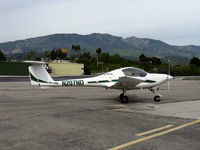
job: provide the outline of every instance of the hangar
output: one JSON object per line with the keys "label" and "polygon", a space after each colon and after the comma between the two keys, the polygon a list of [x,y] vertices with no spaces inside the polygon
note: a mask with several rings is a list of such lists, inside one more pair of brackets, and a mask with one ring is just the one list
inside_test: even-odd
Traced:
{"label": "hangar", "polygon": [[49,68],[49,69],[51,76],[76,76],[83,75],[84,73],[84,64],[74,63],[73,63],[66,61],[55,61],[47,63],[47,65]]}

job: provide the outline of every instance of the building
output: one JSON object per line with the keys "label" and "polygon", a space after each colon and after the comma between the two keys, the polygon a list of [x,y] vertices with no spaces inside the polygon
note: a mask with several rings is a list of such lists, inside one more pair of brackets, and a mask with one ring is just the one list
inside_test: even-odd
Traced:
{"label": "building", "polygon": [[84,64],[74,63],[69,62],[65,61],[66,62],[58,61],[56,62],[50,62],[48,63],[48,67],[50,71],[49,71],[52,76],[76,76],[83,75],[84,73]]}

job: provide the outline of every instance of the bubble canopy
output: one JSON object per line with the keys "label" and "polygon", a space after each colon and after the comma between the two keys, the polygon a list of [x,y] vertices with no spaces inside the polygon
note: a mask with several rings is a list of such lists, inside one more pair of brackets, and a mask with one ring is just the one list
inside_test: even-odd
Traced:
{"label": "bubble canopy", "polygon": [[124,76],[131,76],[144,77],[147,75],[147,74],[148,73],[143,70],[142,70],[132,67],[128,68],[126,68],[121,71],[126,75]]}

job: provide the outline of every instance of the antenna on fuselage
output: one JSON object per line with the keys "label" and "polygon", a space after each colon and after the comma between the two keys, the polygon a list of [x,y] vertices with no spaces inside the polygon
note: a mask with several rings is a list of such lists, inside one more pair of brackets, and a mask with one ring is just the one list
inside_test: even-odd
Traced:
{"label": "antenna on fuselage", "polygon": [[167,78],[168,82],[168,93],[170,90],[170,84],[169,80],[170,72],[170,60],[168,60],[168,74]]}

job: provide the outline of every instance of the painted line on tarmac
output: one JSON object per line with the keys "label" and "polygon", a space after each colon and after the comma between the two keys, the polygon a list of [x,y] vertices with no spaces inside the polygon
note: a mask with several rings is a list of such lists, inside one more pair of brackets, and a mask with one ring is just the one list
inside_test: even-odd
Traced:
{"label": "painted line on tarmac", "polygon": [[137,136],[141,136],[145,135],[156,132],[162,130],[169,128],[175,125],[167,125],[165,126],[151,130],[147,131],[137,134],[135,135]]}
{"label": "painted line on tarmac", "polygon": [[148,136],[132,141],[129,142],[118,146],[114,147],[108,150],[117,150],[133,145],[141,142],[144,141],[151,139],[155,137],[156,137],[172,132],[186,127],[189,126],[199,123],[200,123],[200,119],[194,121],[178,126],[164,131]]}

